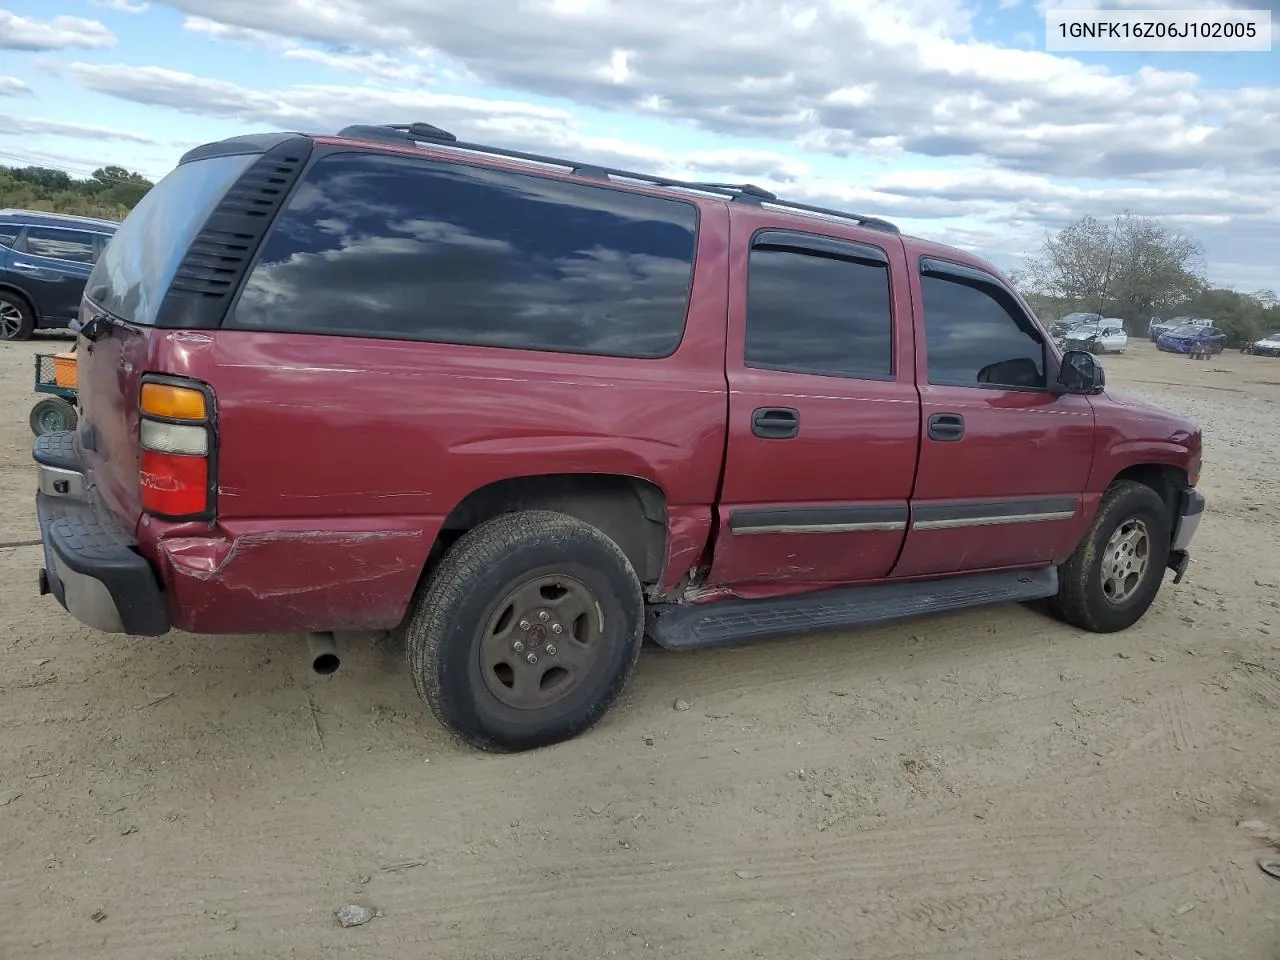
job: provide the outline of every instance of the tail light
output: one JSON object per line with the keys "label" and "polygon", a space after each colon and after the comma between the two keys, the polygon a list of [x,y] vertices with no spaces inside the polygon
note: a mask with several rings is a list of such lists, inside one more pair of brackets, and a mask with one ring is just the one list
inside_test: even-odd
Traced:
{"label": "tail light", "polygon": [[142,384],[139,403],[141,460],[140,465],[140,494],[142,509],[165,520],[211,519],[214,511],[214,483],[213,458],[215,447],[212,393],[206,385],[179,378],[146,378]]}

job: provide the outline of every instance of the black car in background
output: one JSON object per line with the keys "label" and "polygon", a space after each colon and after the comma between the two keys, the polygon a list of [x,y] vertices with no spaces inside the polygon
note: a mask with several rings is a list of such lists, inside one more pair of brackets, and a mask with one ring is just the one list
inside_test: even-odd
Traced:
{"label": "black car in background", "polygon": [[0,341],[27,340],[34,329],[65,328],[77,313],[84,286],[95,262],[118,226],[115,222],[83,217],[23,210],[0,210]]}

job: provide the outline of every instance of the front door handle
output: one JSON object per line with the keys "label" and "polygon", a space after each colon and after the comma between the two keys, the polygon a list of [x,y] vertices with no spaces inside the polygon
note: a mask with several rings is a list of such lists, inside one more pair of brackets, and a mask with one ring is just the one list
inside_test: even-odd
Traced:
{"label": "front door handle", "polygon": [[928,421],[928,437],[932,440],[940,442],[956,442],[963,438],[965,430],[964,418],[960,414],[944,413],[931,415]]}
{"label": "front door handle", "polygon": [[765,407],[754,410],[752,416],[752,431],[755,436],[767,439],[785,439],[797,437],[799,430],[799,414],[794,408],[781,408]]}

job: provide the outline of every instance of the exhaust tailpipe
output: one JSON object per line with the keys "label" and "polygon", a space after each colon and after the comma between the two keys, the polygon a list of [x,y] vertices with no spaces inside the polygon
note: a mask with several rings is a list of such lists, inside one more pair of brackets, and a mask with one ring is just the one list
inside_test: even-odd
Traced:
{"label": "exhaust tailpipe", "polygon": [[313,633],[308,635],[308,645],[312,668],[315,673],[326,676],[331,675],[339,669],[341,660],[338,653],[335,639],[333,633]]}

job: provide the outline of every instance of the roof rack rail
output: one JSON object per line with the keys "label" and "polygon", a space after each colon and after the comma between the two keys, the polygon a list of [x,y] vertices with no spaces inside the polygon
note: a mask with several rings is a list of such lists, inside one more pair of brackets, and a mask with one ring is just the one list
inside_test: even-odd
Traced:
{"label": "roof rack rail", "polygon": [[752,184],[727,184],[681,180],[539,154],[462,141],[450,132],[428,123],[417,122],[412,124],[355,125],[344,127],[338,132],[338,136],[356,139],[395,142],[426,142],[466,151],[566,168],[576,175],[603,180],[614,178],[726,196],[733,201],[760,205],[765,204],[854,222],[861,226],[893,233],[901,233],[895,224],[881,218],[782,199],[771,192]]}

